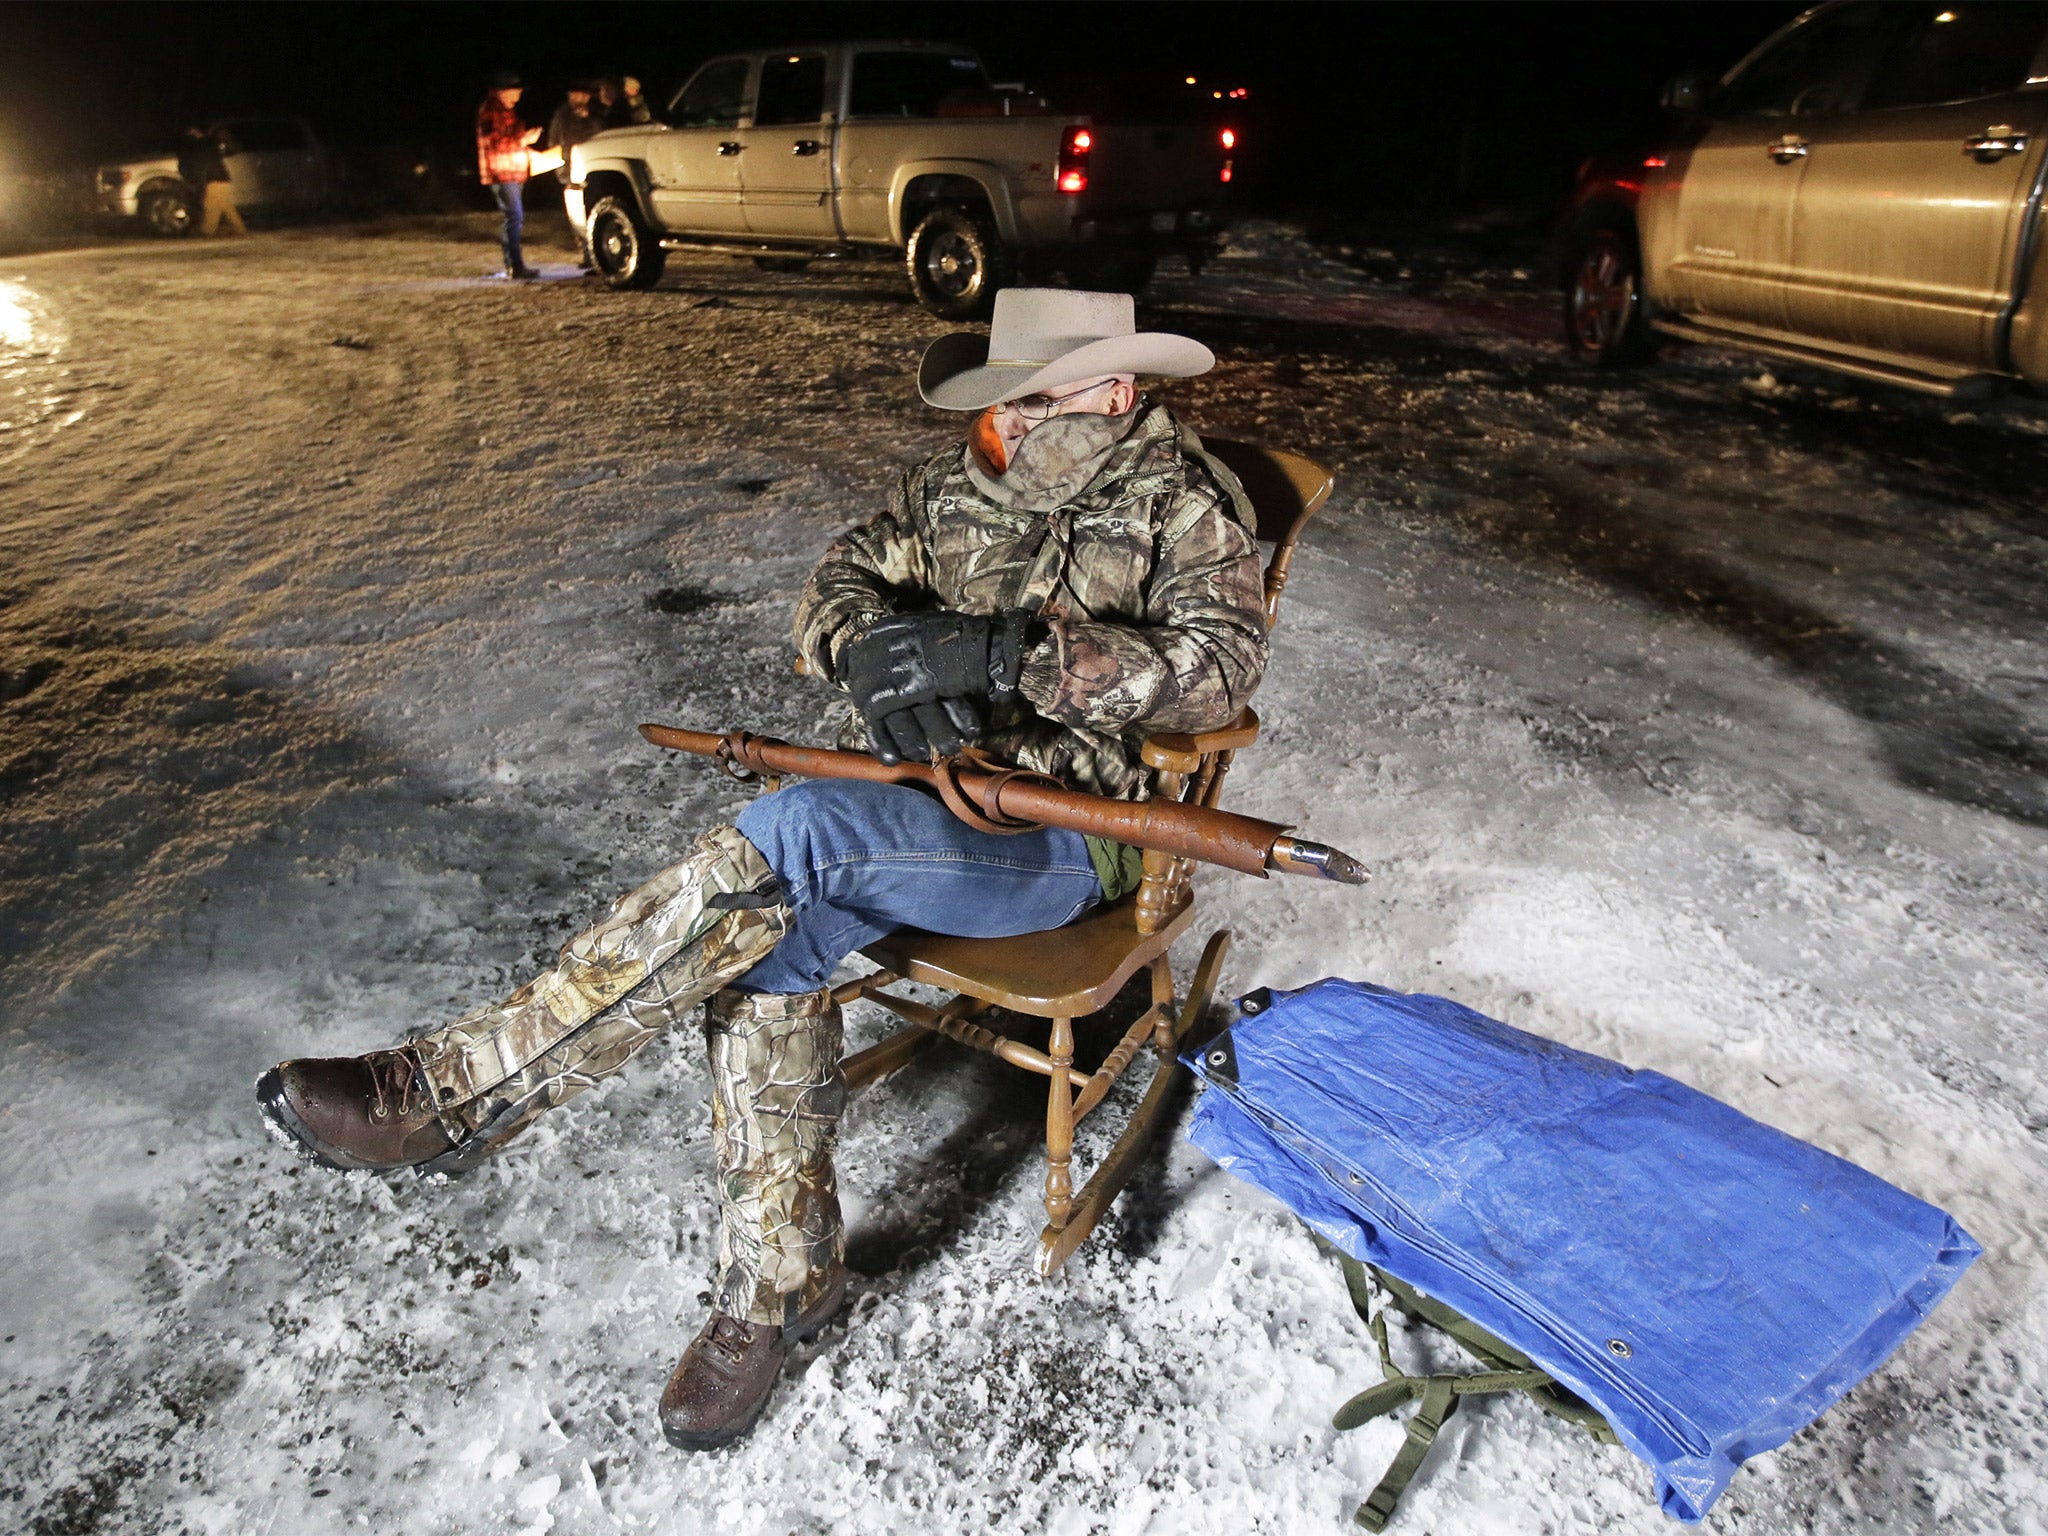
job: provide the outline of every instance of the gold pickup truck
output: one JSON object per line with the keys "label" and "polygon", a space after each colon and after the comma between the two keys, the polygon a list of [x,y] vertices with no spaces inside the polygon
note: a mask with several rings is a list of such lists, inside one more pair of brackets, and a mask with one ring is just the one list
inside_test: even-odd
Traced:
{"label": "gold pickup truck", "polygon": [[1771,37],[1716,82],[1681,77],[1665,93],[1680,125],[1666,141],[1629,156],[1586,163],[1565,221],[1564,306],[1568,345],[1587,360],[1612,364],[1643,357],[1661,335],[1736,347],[1955,397],[1988,394],[2017,379],[2048,387],[2048,250],[2042,236],[2044,175],[2048,175],[2048,5],[2015,0],[1892,3],[1842,0],[1809,11]]}
{"label": "gold pickup truck", "polygon": [[669,106],[668,120],[599,134],[570,152],[566,204],[601,278],[612,288],[647,288],[660,280],[667,250],[691,248],[749,256],[770,269],[793,270],[820,256],[901,260],[919,303],[943,319],[984,318],[1000,286],[1058,269],[1078,286],[1135,291],[1147,282],[1158,254],[1180,254],[1198,269],[1223,231],[1239,131],[1208,115],[1227,111],[1244,92],[1189,90],[1168,117],[1121,112],[1109,116],[989,82],[974,51],[942,43],[882,40],[759,50],[710,60],[691,76]]}

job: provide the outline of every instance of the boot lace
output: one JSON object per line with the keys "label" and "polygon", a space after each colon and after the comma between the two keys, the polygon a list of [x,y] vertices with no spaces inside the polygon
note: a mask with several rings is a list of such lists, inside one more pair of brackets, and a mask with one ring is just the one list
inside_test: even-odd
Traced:
{"label": "boot lace", "polygon": [[407,1051],[372,1052],[367,1058],[373,1089],[373,1118],[381,1121],[394,1115],[400,1119],[406,1118],[417,1108],[425,1108],[431,1100],[416,1063]]}
{"label": "boot lace", "polygon": [[752,1344],[754,1331],[750,1325],[727,1314],[718,1313],[713,1316],[705,1341],[707,1349],[715,1352],[733,1366],[740,1364],[746,1350]]}

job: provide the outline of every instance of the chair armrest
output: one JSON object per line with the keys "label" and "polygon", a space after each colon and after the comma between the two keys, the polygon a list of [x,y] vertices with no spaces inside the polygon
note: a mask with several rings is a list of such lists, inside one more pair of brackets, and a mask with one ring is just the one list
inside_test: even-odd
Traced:
{"label": "chair armrest", "polygon": [[1215,752],[1233,751],[1252,745],[1258,738],[1259,718],[1249,706],[1230,725],[1215,730],[1192,733],[1160,733],[1147,737],[1141,747],[1141,761],[1155,770],[1187,774],[1198,769],[1203,758]]}

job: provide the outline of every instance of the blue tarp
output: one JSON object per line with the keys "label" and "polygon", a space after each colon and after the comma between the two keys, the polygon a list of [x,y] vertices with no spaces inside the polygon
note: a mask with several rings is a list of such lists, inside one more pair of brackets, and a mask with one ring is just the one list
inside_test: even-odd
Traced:
{"label": "blue tarp", "polygon": [[1445,999],[1334,979],[1280,994],[1183,1059],[1207,1084],[1188,1136],[1226,1169],[1277,1196],[1336,1246],[1441,1300],[1515,1347],[1602,1412],[1625,1444],[1654,1470],[1661,1507],[1684,1522],[1701,1519],[1742,1461],[1785,1442],[1881,1363],[1943,1297],[1982,1249],[1951,1217],[1850,1163],[1759,1123],[1681,1083],[1534,1037]]}

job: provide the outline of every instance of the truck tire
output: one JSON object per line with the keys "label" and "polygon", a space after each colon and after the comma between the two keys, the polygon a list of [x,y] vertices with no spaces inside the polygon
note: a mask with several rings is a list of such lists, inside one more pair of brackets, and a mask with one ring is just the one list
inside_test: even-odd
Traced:
{"label": "truck tire", "polygon": [[1586,234],[1576,245],[1576,258],[1567,265],[1563,309],[1566,345],[1574,357],[1596,367],[1620,367],[1644,361],[1655,352],[1655,341],[1644,316],[1639,252],[1633,232],[1599,227]]}
{"label": "truck tire", "polygon": [[630,200],[616,195],[603,197],[588,211],[586,227],[594,268],[608,287],[619,290],[653,288],[662,276],[666,255],[656,236]]}
{"label": "truck tire", "polygon": [[938,318],[957,321],[986,318],[992,306],[995,292],[1008,282],[1009,258],[988,221],[958,206],[938,206],[927,213],[911,232],[906,249],[906,266],[911,286],[919,304]]}
{"label": "truck tire", "polygon": [[1065,269],[1069,280],[1075,287],[1103,292],[1138,293],[1151,281],[1156,265],[1156,257],[1150,252],[1139,248],[1111,246],[1097,249],[1083,249],[1068,260]]}
{"label": "truck tire", "polygon": [[157,187],[144,192],[138,199],[137,210],[144,227],[153,235],[166,238],[179,238],[191,233],[198,221],[190,200],[182,190],[169,187]]}

